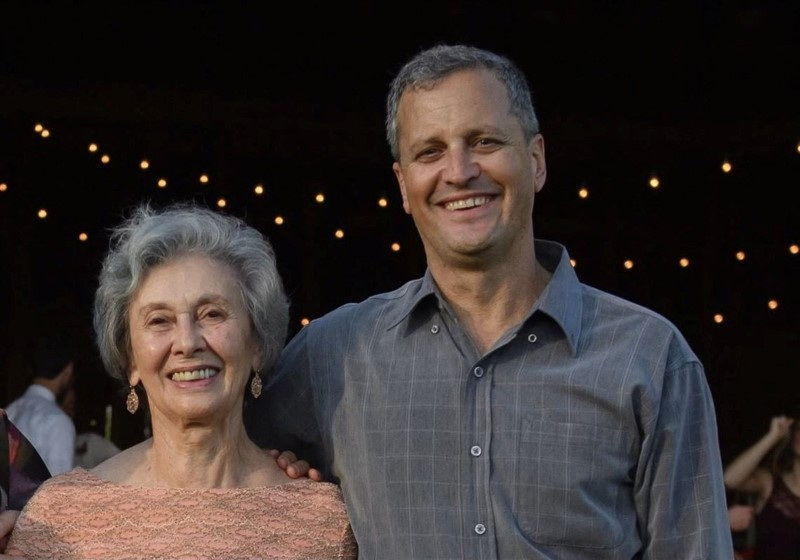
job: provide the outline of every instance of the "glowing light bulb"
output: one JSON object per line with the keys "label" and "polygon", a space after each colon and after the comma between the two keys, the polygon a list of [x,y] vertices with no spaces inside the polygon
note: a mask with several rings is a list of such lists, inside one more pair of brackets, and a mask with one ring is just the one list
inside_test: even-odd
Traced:
{"label": "glowing light bulb", "polygon": [[325,199],[325,197],[323,193],[317,193],[315,197],[316,202],[321,203],[323,203]]}
{"label": "glowing light bulb", "polygon": [[264,189],[263,185],[259,184],[258,184],[254,187],[254,191],[256,195],[261,195],[264,193]]}
{"label": "glowing light bulb", "polygon": [[97,150],[99,149],[97,144],[95,143],[90,143],[88,147],[88,151],[92,153],[99,151]]}
{"label": "glowing light bulb", "polygon": [[205,184],[209,182],[209,178],[207,174],[201,174],[199,178],[199,182]]}
{"label": "glowing light bulb", "polygon": [[690,263],[688,258],[687,258],[684,257],[679,260],[679,265],[684,268],[688,267]]}
{"label": "glowing light bulb", "polygon": [[107,154],[103,154],[100,159],[103,164],[106,164],[110,162],[110,158]]}
{"label": "glowing light bulb", "polygon": [[337,229],[334,234],[336,238],[341,239],[344,237],[344,231],[341,229]]}
{"label": "glowing light bulb", "polygon": [[713,316],[714,323],[720,324],[724,322],[724,316],[720,313],[718,313]]}
{"label": "glowing light bulb", "polygon": [[46,209],[42,208],[37,212],[37,216],[42,219],[44,219],[47,217],[48,213]]}
{"label": "glowing light bulb", "polygon": [[778,308],[778,301],[774,299],[770,299],[767,304],[769,309],[772,310],[774,310]]}
{"label": "glowing light bulb", "polygon": [[633,268],[634,267],[634,263],[632,260],[628,259],[626,260],[625,260],[623,264],[624,268],[628,269],[629,270]]}
{"label": "glowing light bulb", "polygon": [[589,196],[589,192],[588,188],[584,187],[581,187],[578,191],[578,195],[581,199],[585,199]]}
{"label": "glowing light bulb", "polygon": [[655,189],[659,187],[660,185],[660,181],[656,176],[652,176],[649,181],[649,184],[651,188]]}
{"label": "glowing light bulb", "polygon": [[86,232],[82,232],[78,235],[78,239],[82,242],[84,242],[88,240],[88,234],[84,233]]}
{"label": "glowing light bulb", "polygon": [[216,203],[219,208],[223,208],[226,207],[227,203],[226,199],[222,198],[219,198]]}
{"label": "glowing light bulb", "polygon": [[283,225],[284,223],[284,218],[281,216],[279,215],[275,217],[274,222],[277,225]]}
{"label": "glowing light bulb", "polygon": [[301,326],[305,327],[306,326],[310,323],[310,320],[307,318],[302,318],[300,322]]}
{"label": "glowing light bulb", "polygon": [[721,166],[721,168],[724,173],[728,173],[732,170],[732,166],[728,161],[724,161]]}
{"label": "glowing light bulb", "polygon": [[737,251],[735,255],[735,258],[739,261],[743,261],[746,259],[746,255],[744,251]]}
{"label": "glowing light bulb", "polygon": [[167,184],[167,180],[163,178],[160,178],[157,182],[158,187],[161,188],[166,188]]}
{"label": "glowing light bulb", "polygon": [[144,169],[148,169],[150,165],[148,160],[147,159],[143,159],[140,163],[140,168],[144,170]]}
{"label": "glowing light bulb", "polygon": [[394,252],[399,252],[401,248],[401,246],[399,243],[395,242],[391,244],[391,250]]}
{"label": "glowing light bulb", "polygon": [[388,201],[386,198],[382,197],[378,199],[378,206],[384,208],[388,206]]}

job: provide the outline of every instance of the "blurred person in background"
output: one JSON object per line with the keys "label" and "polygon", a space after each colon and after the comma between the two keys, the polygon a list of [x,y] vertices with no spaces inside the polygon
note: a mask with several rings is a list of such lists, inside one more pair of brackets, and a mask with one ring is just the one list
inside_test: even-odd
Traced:
{"label": "blurred person in background", "polygon": [[76,350],[66,336],[56,333],[45,335],[38,340],[32,357],[33,373],[33,380],[24,393],[5,408],[8,418],[32,444],[44,461],[51,475],[55,475],[67,472],[74,466],[74,455],[76,436],[76,430],[72,419],[58,404],[73,384],[75,371]]}
{"label": "blurred person in background", "polygon": [[754,497],[755,525],[754,560],[797,560],[800,556],[800,428],[793,417],[782,415],[772,418],[767,432],[732,461],[724,471],[725,486],[730,490],[750,494]]}
{"label": "blurred person in background", "polygon": [[[86,469],[90,469],[116,454],[121,450],[109,439],[91,429],[81,430],[77,433],[74,454],[74,465]],[[77,428],[78,424],[76,407],[78,402],[76,389],[73,385],[67,391],[59,404],[64,411],[71,417]]]}

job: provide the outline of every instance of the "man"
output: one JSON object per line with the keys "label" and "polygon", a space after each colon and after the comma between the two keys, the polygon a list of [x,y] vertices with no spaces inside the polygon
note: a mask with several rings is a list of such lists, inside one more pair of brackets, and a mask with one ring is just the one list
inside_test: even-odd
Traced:
{"label": "man", "polygon": [[524,76],[507,58],[466,46],[436,46],[417,55],[402,68],[392,84],[387,103],[387,134],[405,211],[412,216],[423,242],[428,266],[425,276],[390,292],[342,307],[310,323],[287,346],[270,387],[245,412],[251,435],[263,445],[295,451],[341,484],[362,558],[717,559],[733,557],[712,397],[701,364],[675,326],[655,312],[579,283],[564,246],[534,239],[532,214],[535,196],[545,185],[545,149]]}
{"label": "man", "polygon": [[561,244],[534,239],[532,214],[535,196],[545,185],[545,150],[525,78],[510,60],[467,46],[440,46],[421,52],[402,68],[392,84],[387,103],[387,134],[405,210],[414,220],[424,245],[428,266],[425,276],[391,292],[342,307],[308,325],[287,347],[266,396],[245,410],[250,433],[263,445],[295,451],[341,483],[362,558],[546,558],[550,559],[731,558],[732,552],[713,404],[701,364],[675,326],[658,314],[580,283]]}
{"label": "man", "polygon": [[72,469],[74,460],[76,433],[73,421],[57,403],[73,384],[75,354],[73,349],[63,337],[56,335],[42,338],[37,344],[33,358],[33,379],[31,384],[21,396],[6,407],[6,411],[10,420],[31,443],[41,456],[51,475],[61,474]]}

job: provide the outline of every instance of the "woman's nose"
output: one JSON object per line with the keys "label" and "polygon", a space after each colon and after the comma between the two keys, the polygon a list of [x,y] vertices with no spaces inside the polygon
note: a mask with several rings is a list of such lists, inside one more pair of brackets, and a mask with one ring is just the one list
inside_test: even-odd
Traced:
{"label": "woman's nose", "polygon": [[191,355],[205,347],[205,342],[200,325],[191,317],[186,314],[183,314],[178,317],[176,328],[176,335],[174,343],[174,351],[186,355]]}

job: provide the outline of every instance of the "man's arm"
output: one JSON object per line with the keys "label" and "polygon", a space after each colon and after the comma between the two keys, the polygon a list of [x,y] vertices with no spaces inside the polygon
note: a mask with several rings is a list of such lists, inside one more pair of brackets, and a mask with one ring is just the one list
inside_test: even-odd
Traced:
{"label": "man's arm", "polygon": [[[314,397],[314,391],[308,356],[308,326],[299,332],[285,348],[274,370],[268,375],[266,388],[259,399],[247,402],[243,412],[245,424],[250,438],[260,446],[272,450],[273,456],[278,456],[278,464],[293,478],[306,475],[315,480],[323,480],[326,467],[321,434]],[[318,468],[310,469],[311,464]]]}
{"label": "man's arm", "polygon": [[678,558],[719,559],[734,557],[727,508],[714,405],[702,366],[696,361],[690,360],[664,373],[659,409],[651,412],[650,425],[643,426],[644,437],[635,485],[635,497],[645,553],[642,558]]}

